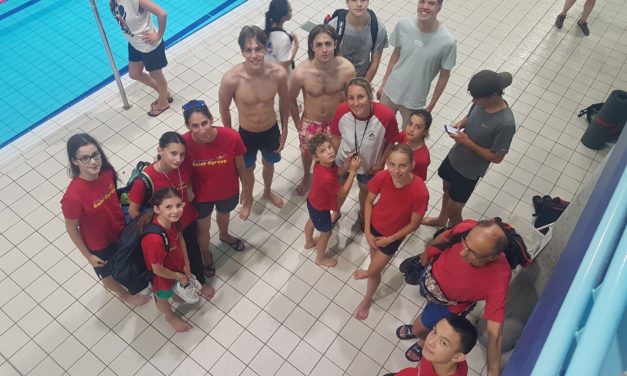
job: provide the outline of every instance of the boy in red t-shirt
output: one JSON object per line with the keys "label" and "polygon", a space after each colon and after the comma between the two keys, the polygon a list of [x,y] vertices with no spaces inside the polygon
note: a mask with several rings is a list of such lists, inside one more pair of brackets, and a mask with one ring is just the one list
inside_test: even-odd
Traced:
{"label": "boy in red t-shirt", "polygon": [[[315,163],[313,170],[313,179],[310,191],[307,198],[307,206],[310,217],[305,226],[305,249],[317,247],[316,263],[321,266],[332,267],[337,266],[337,260],[325,256],[327,245],[331,235],[333,226],[338,221],[332,222],[331,217],[331,210],[339,213],[338,196],[344,197],[348,194],[361,163],[359,155],[348,158],[340,169],[335,164],[335,151],[328,134],[315,134],[308,142],[308,150]],[[343,186],[339,182],[338,176],[343,175],[348,168],[349,174]],[[314,228],[321,233],[318,239],[313,238]]]}
{"label": "boy in red t-shirt", "polygon": [[388,376],[466,376],[468,373],[468,366],[466,360],[466,356],[476,344],[477,336],[477,331],[471,322],[462,316],[451,316],[441,319],[427,335],[422,353],[423,357],[417,367],[406,368],[396,373],[384,375]]}
{"label": "boy in red t-shirt", "polygon": [[430,113],[425,110],[416,110],[411,113],[408,122],[405,126],[405,130],[399,133],[399,143],[409,145],[413,152],[414,168],[413,173],[424,181],[427,179],[427,170],[430,163],[430,155],[424,140],[428,137],[429,131],[432,121],[432,117]]}

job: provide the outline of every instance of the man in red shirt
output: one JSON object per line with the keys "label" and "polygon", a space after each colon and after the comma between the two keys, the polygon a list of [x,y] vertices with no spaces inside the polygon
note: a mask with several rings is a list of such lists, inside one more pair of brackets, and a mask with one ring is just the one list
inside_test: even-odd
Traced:
{"label": "man in red shirt", "polygon": [[423,357],[417,367],[406,368],[396,373],[384,375],[387,376],[467,376],[468,372],[468,365],[466,361],[466,356],[472,349],[476,343],[477,337],[477,332],[473,324],[464,317],[456,316],[450,316],[440,320],[427,336],[423,351]]}
{"label": "man in red shirt", "polygon": [[[502,252],[508,241],[504,231],[495,223],[485,220],[480,222],[464,221],[436,237],[421,256],[421,263],[426,266],[429,261],[432,265],[431,273],[448,304],[441,304],[428,301],[423,310],[412,325],[405,325],[398,328],[397,336],[402,339],[418,338],[418,342],[406,351],[407,360],[418,361],[422,356],[423,340],[440,319],[456,315],[462,315],[469,310],[474,302],[485,301],[486,304],[483,317],[487,321],[488,343],[487,354],[488,376],[499,375],[503,323],[505,314],[505,306],[511,275],[511,269],[505,256]],[[456,234],[463,233],[471,229],[458,243],[451,245],[443,251],[436,247],[447,244],[449,238]],[[425,296],[425,292],[421,289],[421,295]]]}

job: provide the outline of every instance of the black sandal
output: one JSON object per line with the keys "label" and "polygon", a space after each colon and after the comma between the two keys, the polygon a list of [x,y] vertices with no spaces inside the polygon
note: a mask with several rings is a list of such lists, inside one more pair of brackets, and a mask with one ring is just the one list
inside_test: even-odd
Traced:
{"label": "black sandal", "polygon": [[231,248],[238,252],[242,251],[245,249],[245,245],[243,241],[241,239],[237,238],[232,242],[230,242],[224,239],[220,238],[221,241],[228,244]]}
{"label": "black sandal", "polygon": [[[418,338],[413,334],[412,329],[412,325],[402,325],[397,328],[396,333],[397,338],[404,340],[413,339]],[[401,336],[401,330],[405,328],[405,334]]]}
{"label": "black sandal", "polygon": [[211,263],[207,265],[203,265],[203,273],[206,278],[211,278],[215,276],[216,272],[216,270],[213,262],[211,262]]}
{"label": "black sandal", "polygon": [[[415,343],[406,351],[405,355],[406,359],[411,362],[419,362],[422,358],[422,347],[420,346],[416,343]],[[412,355],[416,357],[417,357],[417,359],[413,358],[411,358]]]}

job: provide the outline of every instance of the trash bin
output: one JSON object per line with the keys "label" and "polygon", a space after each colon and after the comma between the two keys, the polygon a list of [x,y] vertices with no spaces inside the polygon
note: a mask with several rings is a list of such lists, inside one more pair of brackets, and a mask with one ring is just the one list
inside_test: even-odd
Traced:
{"label": "trash bin", "polygon": [[627,92],[620,90],[614,90],[610,95],[594,119],[589,125],[580,141],[587,147],[594,150],[599,150],[603,148],[608,140],[620,133],[622,129],[627,121]]}

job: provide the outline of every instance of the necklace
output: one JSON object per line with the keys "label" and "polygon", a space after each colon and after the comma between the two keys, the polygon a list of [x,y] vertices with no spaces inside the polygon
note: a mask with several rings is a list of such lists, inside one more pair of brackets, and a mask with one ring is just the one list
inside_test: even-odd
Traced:
{"label": "necklace", "polygon": [[180,170],[179,168],[176,169],[179,178],[179,182],[178,189],[175,185],[171,180],[168,175],[162,168],[160,163],[161,161],[160,159],[157,163],[157,166],[160,173],[164,175],[170,184],[171,187],[180,191],[181,197],[184,197],[183,184],[181,175]]}

